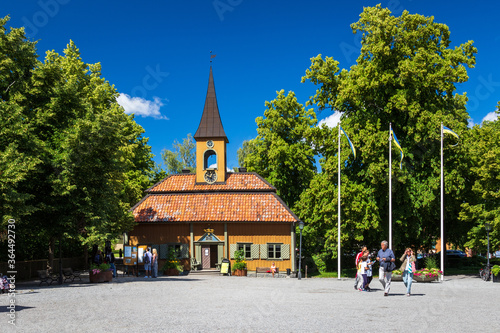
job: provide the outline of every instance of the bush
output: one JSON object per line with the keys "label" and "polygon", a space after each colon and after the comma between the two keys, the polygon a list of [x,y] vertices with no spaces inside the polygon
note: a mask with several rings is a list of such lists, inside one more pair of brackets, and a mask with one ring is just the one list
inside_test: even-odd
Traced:
{"label": "bush", "polygon": [[431,256],[426,258],[425,258],[424,262],[425,268],[430,269],[428,270],[434,269],[438,269],[439,267],[437,258],[433,256]]}
{"label": "bush", "polygon": [[178,259],[175,251],[171,250],[168,253],[168,257],[161,269],[161,271],[166,271],[170,269],[176,269],[180,272],[183,272],[184,268],[181,263],[180,259]]}
{"label": "bush", "polygon": [[322,273],[327,271],[327,266],[323,257],[326,255],[322,254],[314,254],[316,255],[312,255],[312,258],[316,267],[318,271]]}
{"label": "bush", "polygon": [[107,271],[110,270],[111,265],[109,264],[103,263],[99,265],[93,264],[91,264],[90,269],[93,273],[93,274],[97,274],[103,271]]}
{"label": "bush", "polygon": [[232,267],[232,271],[239,270],[245,270],[247,267],[247,263],[246,263],[243,250],[237,250],[239,251],[235,251],[234,254],[235,262]]}

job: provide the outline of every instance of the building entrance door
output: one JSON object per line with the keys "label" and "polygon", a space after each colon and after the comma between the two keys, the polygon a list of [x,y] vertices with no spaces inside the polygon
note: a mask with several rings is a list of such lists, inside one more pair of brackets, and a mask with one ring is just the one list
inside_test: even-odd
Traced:
{"label": "building entrance door", "polygon": [[202,245],[201,249],[202,251],[202,268],[205,269],[209,269],[211,265],[210,245]]}

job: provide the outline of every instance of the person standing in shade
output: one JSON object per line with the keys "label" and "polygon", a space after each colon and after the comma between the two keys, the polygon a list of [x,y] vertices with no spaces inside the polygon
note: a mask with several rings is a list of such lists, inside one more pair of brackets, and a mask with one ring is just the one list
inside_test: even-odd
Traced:
{"label": "person standing in shade", "polygon": [[113,253],[110,248],[107,250],[108,252],[106,256],[106,261],[109,265],[110,263],[110,268],[112,269],[113,273],[113,277],[116,278],[116,270],[115,261],[115,257]]}
{"label": "person standing in shade", "polygon": [[400,269],[403,273],[402,278],[403,276],[403,281],[405,285],[407,288],[407,296],[411,296],[411,287],[414,273],[416,269],[416,258],[411,248],[407,248],[404,253],[400,260],[403,262]]}
{"label": "person standing in shade", "polygon": [[149,248],[146,248],[146,252],[144,254],[143,259],[145,274],[145,278],[151,278],[151,264],[152,256],[150,252],[149,253]]}
{"label": "person standing in shade", "polygon": [[380,264],[379,273],[379,279],[384,289],[384,296],[388,296],[390,289],[392,274],[393,269],[394,270],[395,266],[394,261],[395,263],[395,258],[394,254],[392,250],[388,248],[388,242],[384,240],[381,243],[381,248],[378,252],[377,256],[377,260]]}
{"label": "person standing in shade", "polygon": [[96,265],[101,265],[103,261],[103,259],[102,252],[99,250],[98,249],[93,259],[93,263]]}
{"label": "person standing in shade", "polygon": [[152,268],[152,276],[153,278],[157,278],[158,272],[158,256],[156,248],[153,248],[152,253],[152,262],[151,260]]}

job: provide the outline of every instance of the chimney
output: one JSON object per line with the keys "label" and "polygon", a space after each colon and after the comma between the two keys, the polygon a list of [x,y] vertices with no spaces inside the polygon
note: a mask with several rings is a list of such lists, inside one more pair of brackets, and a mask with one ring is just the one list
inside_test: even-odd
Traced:
{"label": "chimney", "polygon": [[247,168],[243,167],[239,167],[238,171],[239,169],[239,172],[247,172]]}
{"label": "chimney", "polygon": [[182,174],[187,174],[191,173],[191,170],[189,169],[182,169]]}

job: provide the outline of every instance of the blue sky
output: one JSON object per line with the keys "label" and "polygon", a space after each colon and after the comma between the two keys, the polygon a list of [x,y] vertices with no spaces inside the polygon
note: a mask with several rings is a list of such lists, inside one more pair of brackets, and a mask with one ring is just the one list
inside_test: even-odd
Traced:
{"label": "blue sky", "polygon": [[[256,137],[255,118],[264,115],[265,102],[276,98],[276,90],[294,91],[302,104],[316,91],[312,83],[299,83],[310,63],[310,58],[320,54],[338,59],[341,68],[348,68],[354,64],[360,50],[359,36],[352,34],[350,24],[357,21],[364,7],[380,3],[398,15],[405,9],[410,12],[435,17],[435,21],[447,24],[451,32],[452,47],[473,39],[478,50],[476,68],[468,70],[470,81],[459,86],[459,92],[466,91],[469,97],[468,110],[474,124],[480,124],[485,117],[491,117],[500,98],[500,68],[498,64],[500,45],[500,31],[497,24],[500,4],[493,1],[472,3],[468,1],[391,0],[387,1],[271,1],[227,0],[161,1],[157,0],[134,1],[20,0],[2,2],[0,16],[11,15],[10,27],[25,26],[29,37],[38,41],[38,53],[42,59],[46,50],[54,50],[60,53],[72,39],[81,51],[83,60],[88,63],[101,62],[103,75],[122,94],[121,101],[129,112],[135,111],[137,122],[144,127],[157,162],[161,162],[160,152],[164,149],[171,149],[174,140],[182,141],[189,133],[194,134],[200,121],[208,82],[210,51],[217,55],[213,62],[214,78],[220,113],[228,139],[228,167],[238,166],[236,151],[244,141]],[[325,110],[317,118],[331,121],[335,116]]]}

